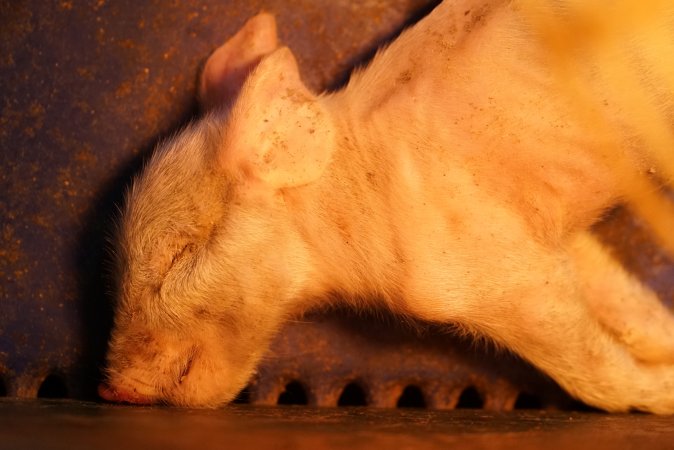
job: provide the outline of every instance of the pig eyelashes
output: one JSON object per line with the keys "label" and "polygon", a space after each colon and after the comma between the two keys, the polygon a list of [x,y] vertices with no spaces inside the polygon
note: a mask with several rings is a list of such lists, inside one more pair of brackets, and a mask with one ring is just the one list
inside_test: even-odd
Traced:
{"label": "pig eyelashes", "polygon": [[193,253],[196,245],[192,243],[188,243],[182,247],[179,251],[174,254],[168,267],[165,272],[166,274],[170,272],[176,263],[185,257],[185,256]]}

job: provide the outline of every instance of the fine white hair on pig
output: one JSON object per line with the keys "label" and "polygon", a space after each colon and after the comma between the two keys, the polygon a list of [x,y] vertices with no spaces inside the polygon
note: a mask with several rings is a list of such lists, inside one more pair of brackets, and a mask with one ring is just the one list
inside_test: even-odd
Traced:
{"label": "fine white hair on pig", "polygon": [[205,116],[161,146],[134,183],[124,209],[118,239],[118,299],[101,397],[115,401],[213,407],[230,401],[249,379],[275,333],[288,317],[337,299],[348,305],[386,307],[403,317],[456,325],[511,350],[544,371],[576,398],[609,411],[637,410],[674,414],[674,319],[651,290],[629,275],[588,230],[606,209],[623,200],[652,226],[667,248],[674,249],[672,205],[659,194],[657,183],[672,181],[672,150],[674,6],[662,1],[619,0],[610,4],[596,0],[446,0],[382,51],[340,91],[317,96],[303,85],[292,51],[278,44],[272,15],[258,14],[211,56],[198,86]]}

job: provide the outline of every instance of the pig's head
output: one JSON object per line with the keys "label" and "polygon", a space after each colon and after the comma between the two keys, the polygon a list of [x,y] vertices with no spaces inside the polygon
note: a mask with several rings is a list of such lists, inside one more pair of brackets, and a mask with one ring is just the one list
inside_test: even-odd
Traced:
{"label": "pig's head", "polygon": [[[232,105],[214,111],[161,146],[130,189],[122,215],[116,249],[118,260],[118,282],[114,324],[107,357],[106,379],[98,391],[107,400],[137,403],[165,403],[189,406],[215,406],[231,400],[249,379],[274,334],[286,316],[297,309],[298,300],[307,295],[313,268],[309,253],[294,225],[286,200],[287,191],[300,189],[320,176],[329,160],[335,133],[321,101],[302,84],[294,57],[286,47],[276,48],[275,40],[268,54],[251,63],[251,71]],[[202,99],[212,91],[233,91],[213,88],[213,83],[234,81],[227,68],[240,65],[217,62],[209,66],[220,70],[201,86]],[[229,42],[231,52],[216,52],[213,57],[231,57],[237,49]]]}

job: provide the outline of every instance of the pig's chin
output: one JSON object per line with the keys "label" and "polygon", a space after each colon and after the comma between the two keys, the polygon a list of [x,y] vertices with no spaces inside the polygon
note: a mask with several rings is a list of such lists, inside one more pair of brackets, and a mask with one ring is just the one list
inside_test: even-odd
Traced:
{"label": "pig's chin", "polygon": [[141,405],[147,405],[156,403],[156,398],[152,395],[148,395],[137,391],[135,388],[113,387],[106,383],[101,383],[98,388],[98,395],[103,399],[109,402],[134,404]]}
{"label": "pig's chin", "polygon": [[174,379],[161,379],[160,370],[153,371],[131,369],[125,372],[110,371],[107,378],[98,388],[98,395],[104,400],[109,402],[142,405],[160,404],[187,407],[206,408],[214,408],[232,400],[248,379],[241,377],[237,380],[225,377],[223,373],[211,373],[203,370],[192,370],[187,376],[180,380]]}
{"label": "pig's chin", "polygon": [[106,378],[99,388],[99,394],[102,399],[112,402],[132,404],[161,404],[200,408],[214,408],[231,401],[249,380],[262,354],[258,349],[264,346],[265,342],[256,342],[243,348],[239,346],[225,346],[222,342],[251,341],[247,336],[224,335],[208,327],[202,327],[198,336],[187,337],[181,334],[178,338],[167,332],[122,329],[125,333],[118,332],[113,340],[108,355]]}
{"label": "pig's chin", "polygon": [[110,402],[136,404],[151,404],[160,402],[159,389],[152,384],[142,381],[142,375],[134,374],[137,376],[127,376],[118,372],[111,372],[106,381],[100,384],[98,388],[98,395],[103,399]]}

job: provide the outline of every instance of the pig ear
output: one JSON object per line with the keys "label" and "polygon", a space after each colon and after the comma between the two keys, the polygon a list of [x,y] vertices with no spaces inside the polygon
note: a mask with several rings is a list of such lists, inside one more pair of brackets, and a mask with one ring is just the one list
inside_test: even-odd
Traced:
{"label": "pig ear", "polygon": [[275,50],[278,46],[276,24],[274,17],[267,13],[261,13],[247,21],[245,25],[231,38],[215,51],[208,59],[200,76],[198,95],[200,107],[204,111],[218,107],[227,108],[233,104],[243,85],[247,76],[259,63],[262,58]]}
{"label": "pig ear", "polygon": [[227,170],[237,171],[245,177],[262,181],[274,188],[290,187],[310,183],[320,176],[330,160],[334,147],[335,132],[331,117],[324,105],[324,100],[314,94],[302,83],[295,58],[288,48],[281,47],[264,59],[247,81],[230,115],[225,142],[219,153],[220,164]]}

